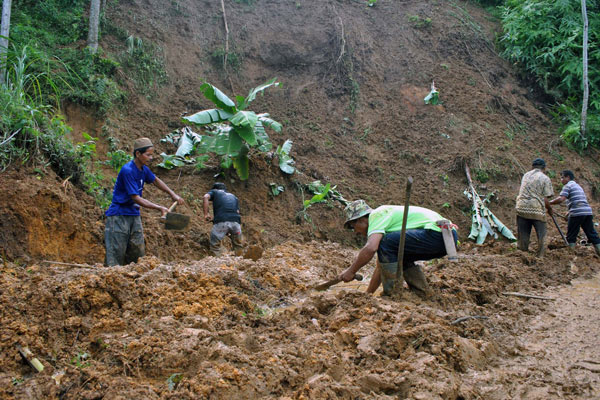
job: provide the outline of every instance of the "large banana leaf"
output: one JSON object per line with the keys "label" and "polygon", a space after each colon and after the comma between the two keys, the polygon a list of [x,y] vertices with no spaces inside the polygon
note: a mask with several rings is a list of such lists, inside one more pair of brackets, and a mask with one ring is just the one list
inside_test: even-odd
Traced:
{"label": "large banana leaf", "polygon": [[175,155],[168,155],[164,152],[160,154],[163,160],[158,166],[167,169],[171,169],[175,167],[179,167],[195,162],[192,160],[187,160],[183,157]]}
{"label": "large banana leaf", "polygon": [[264,126],[269,127],[275,131],[279,133],[280,133],[282,129],[282,125],[278,122],[270,118],[268,113],[257,114],[258,119]]}
{"label": "large banana leaf", "polygon": [[219,108],[233,114],[237,112],[236,106],[234,102],[216,87],[208,83],[204,83],[200,88],[200,90],[206,98],[210,100]]}
{"label": "large banana leaf", "polygon": [[208,109],[196,113],[190,116],[183,117],[183,120],[189,122],[193,123],[197,125],[203,125],[228,121],[234,114],[220,109]]}
{"label": "large banana leaf", "polygon": [[262,152],[269,152],[272,148],[272,144],[266,131],[265,130],[260,118],[255,127],[255,132],[258,144],[258,150]]}
{"label": "large banana leaf", "polygon": [[241,180],[247,180],[249,176],[249,160],[247,156],[249,150],[247,146],[243,145],[240,151],[238,156],[232,159],[234,167],[238,175]]}
{"label": "large banana leaf", "polygon": [[226,155],[230,157],[237,157],[243,144],[242,139],[236,131],[232,130],[227,134],[219,134],[216,138],[212,151],[219,155]]}
{"label": "large banana leaf", "polygon": [[175,155],[180,157],[184,157],[190,154],[194,151],[195,146],[202,142],[202,136],[192,131],[188,128],[184,128],[183,134],[178,143],[178,149]]}
{"label": "large banana leaf", "polygon": [[246,109],[249,104],[256,98],[257,94],[272,86],[277,86],[280,84],[277,82],[275,82],[276,78],[273,78],[273,79],[255,88],[250,91],[248,96],[241,102],[241,105],[238,101],[238,109],[242,110]]}
{"label": "large banana leaf", "polygon": [[257,116],[254,112],[248,111],[238,111],[230,120],[231,124],[235,127],[235,129],[242,138],[251,146],[255,146],[257,143],[257,139],[255,134],[254,129],[258,120]]}

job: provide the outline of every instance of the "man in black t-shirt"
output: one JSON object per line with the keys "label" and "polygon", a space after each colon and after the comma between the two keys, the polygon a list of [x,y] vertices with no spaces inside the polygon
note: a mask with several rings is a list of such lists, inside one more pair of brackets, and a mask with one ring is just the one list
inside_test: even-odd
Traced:
{"label": "man in black t-shirt", "polygon": [[[231,193],[227,192],[225,184],[216,182],[213,186],[211,190],[204,195],[203,200],[203,205],[204,217],[206,221],[213,221],[213,226],[210,236],[210,250],[217,256],[223,254],[223,249],[221,245],[222,239],[227,235],[231,237],[233,248],[236,255],[241,255],[242,245],[242,240],[241,221],[239,209],[239,202],[237,197]],[[213,210],[214,218],[209,215],[209,201],[213,203]]]}

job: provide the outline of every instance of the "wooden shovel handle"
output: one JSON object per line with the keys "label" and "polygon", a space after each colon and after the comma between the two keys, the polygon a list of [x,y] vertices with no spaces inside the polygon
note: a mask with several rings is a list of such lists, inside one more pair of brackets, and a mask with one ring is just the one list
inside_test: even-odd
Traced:
{"label": "wooden shovel handle", "polygon": [[172,212],[175,208],[178,202],[176,201],[174,202],[173,203],[170,207],[169,206],[168,212]]}

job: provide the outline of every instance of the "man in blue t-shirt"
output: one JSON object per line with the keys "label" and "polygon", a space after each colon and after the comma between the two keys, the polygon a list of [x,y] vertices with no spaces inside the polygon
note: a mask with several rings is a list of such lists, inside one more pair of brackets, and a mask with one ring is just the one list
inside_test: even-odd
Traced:
{"label": "man in blue t-shirt", "polygon": [[573,172],[569,170],[564,170],[561,174],[561,181],[564,185],[559,196],[549,202],[552,204],[558,204],[566,201],[568,209],[568,220],[567,241],[572,249],[575,247],[577,238],[580,228],[582,228],[589,242],[593,244],[597,255],[600,256],[600,238],[593,225],[593,213],[586,196],[580,185],[575,182]]}
{"label": "man in blue t-shirt", "polygon": [[[222,239],[226,236],[230,236],[235,254],[241,256],[242,242],[241,219],[239,209],[239,202],[237,197],[231,193],[227,192],[225,184],[217,182],[213,186],[211,190],[204,195],[203,200],[203,208],[205,220],[213,222],[213,226],[210,236],[210,250],[216,255],[221,255],[223,251],[221,244]],[[209,202],[213,202],[213,210],[214,218],[209,215]]]}
{"label": "man in blue t-shirt", "polygon": [[169,194],[174,201],[183,204],[184,200],[176,194],[159,178],[152,173],[148,166],[153,158],[154,148],[150,139],[146,138],[135,139],[133,153],[133,160],[124,165],[119,172],[114,188],[112,202],[106,213],[105,240],[106,251],[105,266],[124,265],[135,262],[146,253],[140,213],[140,206],[161,211],[163,218],[167,213],[169,209],[142,198],[144,183],[153,184],[161,190]]}

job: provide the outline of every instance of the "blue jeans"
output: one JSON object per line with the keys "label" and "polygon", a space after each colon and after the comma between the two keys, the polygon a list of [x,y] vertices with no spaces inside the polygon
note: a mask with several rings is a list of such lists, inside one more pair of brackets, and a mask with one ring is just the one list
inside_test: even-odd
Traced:
{"label": "blue jeans", "polygon": [[[441,232],[427,229],[414,229],[406,231],[405,244],[403,260],[403,270],[414,266],[414,261],[435,259],[443,257],[447,254]],[[393,263],[398,261],[398,250],[401,231],[396,231],[384,235],[379,245],[377,252],[379,263]],[[452,230],[455,243],[459,240],[456,231]]]}

